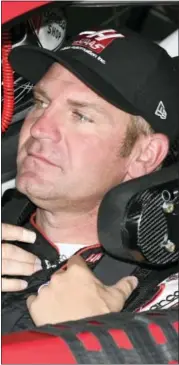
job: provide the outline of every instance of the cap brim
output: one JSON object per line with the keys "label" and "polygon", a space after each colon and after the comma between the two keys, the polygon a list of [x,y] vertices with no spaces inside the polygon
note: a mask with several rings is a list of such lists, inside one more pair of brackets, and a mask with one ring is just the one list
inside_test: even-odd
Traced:
{"label": "cap brim", "polygon": [[72,54],[68,55],[62,51],[58,51],[58,53],[53,52],[42,48],[29,46],[21,46],[13,49],[9,57],[9,60],[13,68],[18,74],[22,76],[33,84],[36,84],[41,79],[51,66],[54,62],[58,62],[79,78],[83,82],[95,92],[106,100],[110,103],[128,113],[135,115],[140,115],[140,111],[135,108],[128,100],[113,87],[108,83],[101,78],[96,72],[88,67],[78,60],[74,58]]}

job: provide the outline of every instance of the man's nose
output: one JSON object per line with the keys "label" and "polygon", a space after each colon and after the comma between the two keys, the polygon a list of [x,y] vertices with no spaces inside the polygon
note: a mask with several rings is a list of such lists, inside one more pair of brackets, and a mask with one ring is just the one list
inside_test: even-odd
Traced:
{"label": "man's nose", "polygon": [[57,124],[55,116],[53,112],[45,111],[44,112],[44,113],[39,116],[33,124],[31,128],[31,136],[36,139],[49,139],[53,140],[57,142],[58,141],[62,138],[62,133],[61,129]]}

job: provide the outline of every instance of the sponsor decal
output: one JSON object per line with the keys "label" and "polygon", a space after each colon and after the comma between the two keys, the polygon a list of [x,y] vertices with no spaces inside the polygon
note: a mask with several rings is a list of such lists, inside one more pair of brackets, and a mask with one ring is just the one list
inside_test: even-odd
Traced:
{"label": "sponsor decal", "polygon": [[45,48],[49,50],[56,50],[61,47],[61,46],[65,39],[66,33],[66,29],[67,25],[66,20],[63,15],[60,9],[56,7],[52,8],[44,12],[40,15],[36,15],[32,17],[29,21],[30,28],[32,29],[32,33],[36,35],[39,46]]}
{"label": "sponsor decal", "polygon": [[81,32],[78,37],[78,39],[73,42],[72,45],[79,46],[86,48],[88,48],[98,54],[102,52],[114,39],[119,38],[124,38],[124,35],[121,34],[112,29],[108,30],[104,30],[96,32],[94,31],[89,31]]}
{"label": "sponsor decal", "polygon": [[95,31],[89,31],[81,32],[78,36],[78,38],[74,40],[71,46],[67,46],[60,49],[64,51],[69,49],[80,50],[81,50],[96,59],[103,64],[106,64],[106,60],[105,60],[100,56],[99,55],[109,44],[117,38],[124,38],[124,35],[112,29],[107,29],[109,30],[102,30],[97,32]]}
{"label": "sponsor decal", "polygon": [[68,258],[64,255],[60,255],[57,263],[51,263],[49,260],[45,259],[44,262],[47,270],[48,269],[55,268],[61,263],[67,259]]}
{"label": "sponsor decal", "polygon": [[179,303],[179,273],[177,273],[170,276],[159,284],[157,287],[157,291],[152,298],[143,305],[137,310],[137,312],[141,312],[149,310],[158,310],[171,308],[177,306]]}
{"label": "sponsor decal", "polygon": [[94,263],[100,260],[103,255],[103,253],[100,253],[96,254],[91,254],[86,260],[86,262]]}

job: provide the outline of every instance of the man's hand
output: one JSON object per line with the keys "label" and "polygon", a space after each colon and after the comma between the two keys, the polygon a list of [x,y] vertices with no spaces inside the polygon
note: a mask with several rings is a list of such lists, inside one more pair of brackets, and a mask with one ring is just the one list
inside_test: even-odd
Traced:
{"label": "man's hand", "polygon": [[[40,261],[35,255],[7,242],[2,244],[2,275],[22,275],[26,276],[31,275],[35,272],[41,269]],[[2,224],[2,240],[5,241],[16,241],[14,240],[30,243],[34,243],[36,238],[36,234],[29,230],[23,228],[19,226],[15,226],[7,224]],[[2,291],[19,291],[25,289],[27,286],[27,282],[23,280],[2,278]]]}
{"label": "man's hand", "polygon": [[127,299],[131,294],[137,285],[137,279],[134,277],[127,277],[121,280],[112,286],[106,286],[97,279],[90,270],[82,258],[78,256],[73,256],[68,263],[67,269],[65,272],[57,271],[51,278],[50,282],[39,290],[39,294],[37,296],[31,295],[27,300],[27,305],[31,316],[35,324],[38,326],[46,324],[54,324],[71,320],[76,320],[87,317],[114,312],[121,311]]}

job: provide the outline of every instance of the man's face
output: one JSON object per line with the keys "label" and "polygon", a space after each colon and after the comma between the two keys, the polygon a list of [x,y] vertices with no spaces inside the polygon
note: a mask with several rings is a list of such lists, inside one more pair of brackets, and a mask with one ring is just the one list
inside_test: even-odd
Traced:
{"label": "man's face", "polygon": [[54,64],[40,82],[36,85],[34,94],[35,98],[35,106],[25,119],[20,136],[17,161],[17,188],[35,202],[44,207],[56,207],[79,202],[90,202],[94,203],[100,201],[106,192],[123,180],[127,172],[128,159],[120,158],[120,149],[124,139],[130,116],[107,102],[91,90],[66,69],[58,64]]}

